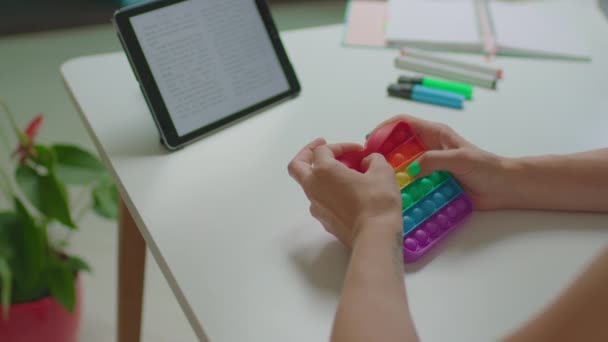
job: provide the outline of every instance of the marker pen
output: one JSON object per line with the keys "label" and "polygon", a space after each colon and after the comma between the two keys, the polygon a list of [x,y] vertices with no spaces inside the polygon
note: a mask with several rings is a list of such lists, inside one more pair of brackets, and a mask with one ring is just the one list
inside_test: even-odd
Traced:
{"label": "marker pen", "polygon": [[405,56],[409,56],[422,59],[440,64],[447,65],[459,68],[483,73],[501,79],[503,76],[503,70],[499,68],[494,67],[487,65],[470,63],[459,60],[455,60],[450,58],[441,57],[435,54],[422,50],[407,47],[401,49],[401,55]]}
{"label": "marker pen", "polygon": [[398,80],[398,84],[420,84],[427,87],[437,89],[443,90],[460,94],[464,95],[467,100],[470,100],[472,97],[473,88],[471,85],[464,83],[452,82],[439,79],[432,78],[426,77],[420,77],[400,76]]}
{"label": "marker pen", "polygon": [[434,89],[420,85],[408,84],[391,84],[387,90],[389,95],[391,96],[414,100],[415,101],[428,103],[438,105],[459,109],[463,109],[464,96],[462,95],[440,90]]}
{"label": "marker pen", "polygon": [[497,79],[494,77],[484,73],[457,68],[452,66],[435,63],[428,60],[425,60],[408,56],[399,56],[395,58],[395,66],[398,68],[443,78],[478,86],[484,87],[490,89],[496,89]]}

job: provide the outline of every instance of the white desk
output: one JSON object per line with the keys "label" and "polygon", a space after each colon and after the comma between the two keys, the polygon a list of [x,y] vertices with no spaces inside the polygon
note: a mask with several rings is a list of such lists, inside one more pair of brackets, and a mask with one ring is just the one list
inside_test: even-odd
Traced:
{"label": "white desk", "polygon": [[[593,63],[578,63],[516,59],[499,59],[507,76],[497,92],[476,89],[475,98],[462,112],[385,97],[385,87],[401,73],[392,66],[394,52],[340,47],[341,25],[284,33],[284,42],[304,88],[301,96],[179,151],[168,154],[159,144],[159,136],[123,53],[84,57],[67,62],[61,70],[105,161],[112,171],[134,219],[199,337],[217,341],[324,341],[328,336],[347,262],[347,253],[308,215],[308,205],[302,192],[287,175],[286,164],[305,143],[320,135],[331,141],[361,141],[367,131],[392,114],[407,112],[451,125],[470,140],[491,151],[512,156],[546,153],[561,153],[608,146],[608,100],[606,82],[608,71],[608,26],[591,1],[580,4],[580,12],[573,14],[585,19],[592,46]],[[424,341],[486,341],[496,339],[526,320],[560,292],[608,240],[608,215],[537,212],[491,212],[474,214],[471,220],[441,245],[422,267],[409,267],[405,276],[414,320]]]}

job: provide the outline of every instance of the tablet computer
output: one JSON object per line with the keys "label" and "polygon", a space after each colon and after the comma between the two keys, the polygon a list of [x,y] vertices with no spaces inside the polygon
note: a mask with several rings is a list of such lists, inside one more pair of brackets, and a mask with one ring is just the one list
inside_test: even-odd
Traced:
{"label": "tablet computer", "polygon": [[157,0],[117,10],[113,20],[120,40],[160,133],[163,144],[170,149],[177,149],[220,128],[286,99],[297,96],[300,86],[293,68],[285,51],[267,5],[264,0]]}

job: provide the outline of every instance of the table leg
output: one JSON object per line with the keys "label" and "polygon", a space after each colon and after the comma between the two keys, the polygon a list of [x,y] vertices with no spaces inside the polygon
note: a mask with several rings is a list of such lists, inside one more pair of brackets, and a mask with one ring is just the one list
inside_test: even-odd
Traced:
{"label": "table leg", "polygon": [[117,328],[117,342],[136,342],[140,341],[141,320],[143,293],[146,248],[146,244],[127,208],[121,200],[120,207],[119,232],[118,279],[118,305]]}

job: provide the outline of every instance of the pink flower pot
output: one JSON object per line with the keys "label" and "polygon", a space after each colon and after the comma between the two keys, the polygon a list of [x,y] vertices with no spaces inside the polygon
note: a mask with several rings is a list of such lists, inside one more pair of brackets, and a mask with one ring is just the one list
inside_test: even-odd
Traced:
{"label": "pink flower pot", "polygon": [[8,320],[3,319],[0,313],[0,341],[13,342],[76,342],[78,339],[78,331],[81,314],[81,289],[79,277],[76,277],[76,301],[73,314],[65,310],[53,297],[48,297],[32,302],[11,305],[9,313]]}

